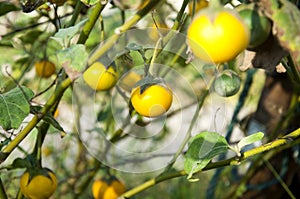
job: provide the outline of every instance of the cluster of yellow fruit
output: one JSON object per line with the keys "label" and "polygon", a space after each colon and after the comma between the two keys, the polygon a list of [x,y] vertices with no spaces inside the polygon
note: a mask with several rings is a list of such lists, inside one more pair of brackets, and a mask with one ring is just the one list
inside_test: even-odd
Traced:
{"label": "cluster of yellow fruit", "polygon": [[[131,90],[131,102],[135,110],[141,115],[147,117],[156,117],[161,115],[165,113],[170,107],[172,103],[173,95],[171,89],[166,86],[162,85],[150,85],[145,89],[141,92],[141,86],[134,87],[135,85],[142,77],[134,72],[131,71],[125,75],[120,84],[126,90]],[[87,85],[88,85],[93,89],[99,91],[106,91],[112,88],[117,83],[118,77],[116,70],[112,65],[107,68],[100,62],[96,62],[89,67],[83,74],[83,78]]]}
{"label": "cluster of yellow fruit", "polygon": [[96,199],[116,199],[125,192],[125,185],[116,178],[114,177],[109,178],[111,179],[106,180],[102,179],[94,181],[92,188],[93,197]]}
{"label": "cluster of yellow fruit", "polygon": [[[20,178],[20,188],[21,192],[26,198],[31,199],[47,199],[51,197],[54,193],[57,187],[57,178],[54,172],[47,168],[37,168],[26,170]],[[93,182],[92,189],[92,194],[95,199],[116,199],[125,192],[125,185],[113,176],[106,180],[104,179],[97,180]]]}

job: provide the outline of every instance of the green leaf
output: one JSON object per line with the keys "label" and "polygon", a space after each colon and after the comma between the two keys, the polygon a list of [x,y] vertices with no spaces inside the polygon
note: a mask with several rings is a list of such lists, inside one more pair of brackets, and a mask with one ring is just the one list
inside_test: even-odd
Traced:
{"label": "green leaf", "polygon": [[32,166],[32,162],[34,161],[30,160],[33,158],[29,157],[29,158],[27,157],[25,158],[16,158],[13,162],[10,168],[10,169],[23,168],[31,168]]}
{"label": "green leaf", "polygon": [[82,2],[87,5],[94,5],[100,1],[101,0],[79,0]]}
{"label": "green leaf", "polygon": [[38,38],[42,35],[43,35],[44,32],[40,30],[35,29],[31,29],[33,30],[28,31],[24,34],[19,37],[19,38],[23,43],[24,44],[32,44],[37,41]]}
{"label": "green leaf", "polygon": [[49,113],[47,113],[43,118],[43,120],[51,125],[58,130],[61,131],[65,132],[63,128],[62,127],[53,116]]}
{"label": "green leaf", "polygon": [[228,151],[229,146],[225,138],[219,134],[214,132],[202,132],[191,139],[186,155],[184,162],[184,169],[188,174],[188,179],[190,179],[194,173],[195,173],[202,170],[214,157],[222,153],[224,153]]}
{"label": "green leaf", "polygon": [[260,132],[256,132],[258,133],[255,133],[246,137],[242,138],[237,145],[238,145],[238,149],[240,150],[244,147],[255,142],[260,141],[261,141],[264,136],[264,133]]}
{"label": "green leaf", "polygon": [[32,90],[23,86],[21,88],[17,87],[3,94],[0,94],[0,125],[1,125],[3,129],[7,130],[12,129],[17,129],[28,114],[29,114],[30,110],[30,105],[28,101],[32,98],[34,94]]}
{"label": "green leaf", "polygon": [[56,57],[57,55],[58,64],[64,68],[69,77],[73,80],[79,77],[81,73],[85,68],[87,62],[88,56],[88,54],[86,50],[85,45],[80,44],[76,44],[66,49],[61,50],[57,52]]}
{"label": "green leaf", "polygon": [[82,26],[86,23],[87,19],[85,19],[74,26],[62,29],[58,29],[60,30],[54,35],[54,38],[65,40],[66,39],[70,39],[77,34]]}
{"label": "green leaf", "polygon": [[266,0],[266,6],[272,10],[268,11],[271,15],[270,17],[274,23],[274,29],[276,30],[276,34],[282,46],[289,51],[299,66],[300,62],[300,22],[299,20],[300,16],[300,12],[296,5],[288,0],[271,0],[270,2]]}
{"label": "green leaf", "polygon": [[18,7],[11,3],[7,2],[0,2],[0,16],[2,16],[12,11],[16,11],[20,10]]}

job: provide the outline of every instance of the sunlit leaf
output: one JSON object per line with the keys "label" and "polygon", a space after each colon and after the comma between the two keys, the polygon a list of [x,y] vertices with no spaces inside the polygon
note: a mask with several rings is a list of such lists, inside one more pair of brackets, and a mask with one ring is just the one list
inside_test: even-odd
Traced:
{"label": "sunlit leaf", "polygon": [[81,44],[76,44],[78,45],[73,45],[70,47],[57,52],[57,56],[58,64],[63,67],[68,75],[71,79],[75,79],[78,78],[81,73],[85,68],[87,62],[88,56],[85,46]]}
{"label": "sunlit leaf", "polygon": [[250,144],[253,144],[254,142],[261,141],[264,136],[264,133],[260,132],[256,132],[258,133],[255,133],[246,137],[242,138],[239,142],[238,145],[238,149],[240,150],[244,147]]}
{"label": "sunlit leaf", "polygon": [[0,95],[0,125],[1,125],[3,129],[7,130],[12,129],[17,129],[28,114],[29,114],[30,110],[30,105],[28,101],[32,98],[34,94],[32,90],[23,86],[21,88],[17,87],[5,93],[1,94]]}
{"label": "sunlit leaf", "polygon": [[202,132],[191,139],[185,158],[184,165],[184,169],[188,174],[188,179],[190,179],[194,173],[195,173],[202,170],[214,157],[222,153],[226,153],[229,147],[229,146],[225,138],[219,134],[214,132]]}
{"label": "sunlit leaf", "polygon": [[60,29],[59,30],[54,36],[54,37],[64,39],[69,39],[76,35],[79,31],[82,26],[84,25],[87,20],[87,19],[84,20],[78,23],[74,26],[68,28]]}

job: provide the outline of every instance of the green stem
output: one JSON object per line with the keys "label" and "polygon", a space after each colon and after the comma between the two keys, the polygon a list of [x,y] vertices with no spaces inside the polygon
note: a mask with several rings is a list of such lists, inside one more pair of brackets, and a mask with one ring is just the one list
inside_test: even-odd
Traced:
{"label": "green stem", "polygon": [[59,85],[57,89],[49,99],[41,110],[40,113],[37,113],[22,130],[22,131],[18,133],[14,140],[13,140],[1,151],[0,156],[0,161],[1,163],[6,160],[6,159],[9,155],[19,144],[31,131],[45,115],[48,111],[49,112],[53,105],[55,105],[57,101],[63,94],[66,89],[72,84],[72,80],[68,78],[67,78]]}
{"label": "green stem", "polygon": [[7,199],[7,195],[5,191],[5,189],[2,182],[2,180],[0,177],[0,198],[3,199]]}
{"label": "green stem", "polygon": [[[155,62],[155,60],[158,56],[163,50],[166,45],[171,39],[175,34],[175,32],[173,31],[169,31],[167,35],[164,37],[160,37],[156,44],[152,57],[149,59],[145,66],[145,76],[147,76],[151,67],[152,67]],[[172,30],[174,30],[178,31],[183,23],[184,20],[183,19],[185,9],[188,4],[189,0],[184,0],[180,10],[172,27]],[[172,60],[176,60],[179,58],[177,57]],[[159,49],[159,45],[161,46]]]}
{"label": "green stem", "polygon": [[[268,151],[273,149],[277,149],[276,150],[277,153],[281,151],[291,147],[295,145],[299,144],[300,140],[299,138],[300,136],[300,128],[291,133],[276,140],[265,144],[256,148],[250,149],[250,150],[243,153],[242,153],[241,157],[234,157],[224,160],[216,162],[209,163],[203,170],[198,172],[200,172],[217,168],[224,167],[224,166],[237,165],[241,163],[241,162],[254,156]],[[164,173],[148,181],[128,191],[121,196],[121,197],[125,198],[129,198],[155,185],[163,181],[182,176],[186,176],[188,174],[184,171],[176,171],[174,172],[170,172]],[[276,153],[273,153],[274,156]]]}
{"label": "green stem", "polygon": [[78,0],[75,7],[72,17],[68,25],[68,27],[74,26],[76,22],[76,20],[77,20],[80,13],[81,9],[83,5],[83,3],[79,0]]}
{"label": "green stem", "polygon": [[36,146],[37,150],[36,156],[37,158],[37,165],[40,167],[42,167],[42,155],[41,151],[42,143],[42,133],[40,128],[38,131]]}
{"label": "green stem", "polygon": [[180,146],[177,151],[168,165],[165,169],[163,173],[168,171],[173,165],[176,161],[179,156],[182,152],[184,148],[190,139],[191,137],[191,133],[194,126],[198,118],[199,113],[203,105],[205,100],[209,93],[209,89],[205,90],[203,94],[199,100],[198,105],[194,114],[192,120],[186,133],[186,135]]}
{"label": "green stem", "polygon": [[105,8],[106,4],[106,3],[104,4],[100,1],[101,2],[97,3],[94,9],[89,18],[89,19],[83,28],[83,29],[81,33],[77,42],[77,44],[84,44],[87,39],[89,36],[96,22],[100,16],[101,13],[104,8]]}
{"label": "green stem", "polygon": [[299,71],[298,71],[294,62],[291,56],[292,55],[288,55],[287,60],[288,58],[288,63],[292,71],[292,73],[294,77],[298,84],[300,84],[300,76]]}
{"label": "green stem", "polygon": [[141,10],[139,11],[129,19],[121,26],[115,30],[115,34],[112,35],[103,45],[98,47],[96,50],[91,56],[88,61],[88,65],[90,65],[97,61],[97,60],[115,44],[121,35],[123,33],[128,30],[133,26],[142,18],[148,13],[156,6],[158,2],[162,1],[166,1],[164,0],[152,0]]}
{"label": "green stem", "polygon": [[283,181],[278,173],[272,165],[268,160],[264,160],[264,162],[268,168],[279,182],[280,182],[281,185],[287,193],[291,199],[296,199],[296,198],[290,190],[285,182]]}

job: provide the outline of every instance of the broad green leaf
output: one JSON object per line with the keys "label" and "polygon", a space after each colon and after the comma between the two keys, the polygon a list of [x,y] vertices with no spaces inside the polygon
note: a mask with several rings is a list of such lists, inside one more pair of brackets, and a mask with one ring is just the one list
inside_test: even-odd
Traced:
{"label": "broad green leaf", "polygon": [[0,16],[2,16],[12,11],[16,11],[20,9],[19,8],[13,4],[8,2],[3,1],[5,2],[0,2]]}
{"label": "broad green leaf", "polygon": [[101,0],[79,0],[82,2],[87,5],[94,5],[100,1]]}
{"label": "broad green leaf", "polygon": [[258,133],[255,133],[246,137],[242,138],[239,142],[238,145],[238,149],[240,150],[244,147],[255,142],[260,141],[261,141],[264,136],[264,133],[260,132],[256,132]]}
{"label": "broad green leaf", "polygon": [[188,179],[190,179],[194,173],[195,173],[202,170],[214,157],[222,153],[226,153],[229,147],[229,146],[225,138],[219,134],[214,132],[202,132],[191,139],[185,158],[184,163],[184,169],[188,174]]}
{"label": "broad green leaf", "polygon": [[47,114],[43,117],[43,120],[51,125],[58,130],[61,131],[65,132],[63,128],[62,127],[53,116],[49,113]]}
{"label": "broad green leaf", "polygon": [[270,17],[274,23],[274,29],[276,30],[276,34],[282,46],[289,51],[299,66],[300,62],[300,20],[299,22],[300,16],[300,12],[296,5],[288,0],[273,0],[267,1],[265,3],[266,8],[271,9],[267,11],[271,14]]}
{"label": "broad green leaf", "polygon": [[55,57],[57,52],[63,49],[63,44],[54,37],[50,37],[48,41],[46,49],[47,55],[52,58],[53,56]]}
{"label": "broad green leaf", "polygon": [[12,129],[16,129],[20,126],[22,122],[29,113],[30,111],[30,105],[28,101],[32,98],[34,94],[32,90],[23,86],[21,88],[17,87],[5,93],[1,94],[0,95],[0,125],[1,125],[3,129],[7,130]]}
{"label": "broad green leaf", "polygon": [[87,62],[88,56],[85,46],[81,44],[76,44],[78,45],[73,45],[70,47],[57,52],[57,56],[58,64],[63,67],[70,78],[74,80],[75,79],[79,77],[81,72],[84,70]]}
{"label": "broad green leaf", "polygon": [[56,38],[65,39],[69,39],[76,35],[79,31],[82,26],[86,23],[87,19],[86,19],[73,26],[68,28],[60,29],[59,30],[54,36]]}

